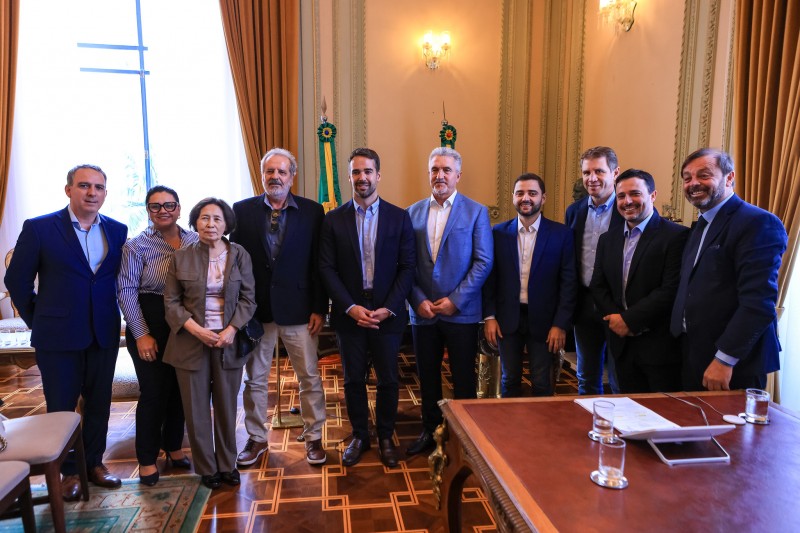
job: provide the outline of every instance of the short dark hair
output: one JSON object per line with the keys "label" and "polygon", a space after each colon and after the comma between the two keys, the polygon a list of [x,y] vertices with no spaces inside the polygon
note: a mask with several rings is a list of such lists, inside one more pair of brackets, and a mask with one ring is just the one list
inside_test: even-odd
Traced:
{"label": "short dark hair", "polygon": [[643,170],[631,168],[624,171],[615,179],[615,185],[627,179],[636,178],[642,179],[646,184],[648,193],[653,193],[656,189],[654,178],[651,174]]}
{"label": "short dark hair", "polygon": [[596,159],[603,157],[605,158],[609,168],[613,172],[619,165],[617,155],[612,148],[605,146],[598,146],[587,149],[581,156],[580,163],[582,167],[583,160]]}
{"label": "short dark hair", "polygon": [[74,167],[68,171],[67,176],[67,185],[72,186],[74,182],[74,176],[77,171],[83,169],[89,169],[98,172],[102,175],[104,179],[104,183],[107,183],[107,177],[104,171],[98,166],[90,164],[82,164]]}
{"label": "short dark hair", "polygon": [[172,195],[177,203],[181,203],[180,202],[177,192],[173,189],[169,187],[162,185],[156,185],[149,189],[146,194],[145,205],[149,203],[150,199],[154,194],[159,193],[166,193]]}
{"label": "short dark hair", "polygon": [[731,156],[726,151],[708,147],[706,148],[699,149],[689,155],[684,161],[681,167],[681,174],[689,163],[697,159],[708,156],[714,157],[718,167],[724,176],[729,174],[734,171],[734,164]]}
{"label": "short dark hair", "polygon": [[373,160],[375,164],[375,168],[376,172],[380,172],[380,159],[378,154],[373,150],[369,148],[365,147],[361,147],[353,150],[349,157],[348,162],[352,162],[354,158],[359,156],[367,158]]}
{"label": "short dark hair", "polygon": [[544,180],[538,175],[534,173],[524,173],[516,178],[513,185],[516,186],[517,182],[524,181],[532,180],[537,181],[540,187],[542,195],[546,193],[546,190]]}
{"label": "short dark hair", "polygon": [[224,200],[212,197],[208,197],[198,202],[192,209],[189,215],[189,224],[192,229],[197,231],[196,223],[199,218],[201,210],[208,205],[216,205],[222,210],[226,228],[222,235],[227,235],[235,229],[236,225],[236,218],[232,209]]}

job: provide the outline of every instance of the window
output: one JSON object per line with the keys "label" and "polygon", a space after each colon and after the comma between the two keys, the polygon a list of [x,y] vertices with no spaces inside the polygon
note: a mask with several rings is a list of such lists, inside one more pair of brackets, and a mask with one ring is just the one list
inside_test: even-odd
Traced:
{"label": "window", "polygon": [[195,203],[206,196],[217,196],[232,202],[252,195],[226,49],[217,2],[188,0],[39,0],[21,4],[15,121],[7,205],[3,236],[11,248],[24,219],[63,208],[67,202],[63,189],[67,170],[79,163],[97,164],[107,173],[109,195],[101,212],[127,224],[132,237],[147,226],[144,198],[147,187],[161,183],[177,190],[186,214]]}

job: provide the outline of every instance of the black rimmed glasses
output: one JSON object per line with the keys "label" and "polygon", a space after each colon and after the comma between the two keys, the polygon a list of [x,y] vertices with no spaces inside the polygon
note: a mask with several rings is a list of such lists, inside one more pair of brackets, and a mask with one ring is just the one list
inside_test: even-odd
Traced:
{"label": "black rimmed glasses", "polygon": [[270,233],[277,233],[279,229],[279,223],[281,215],[281,210],[272,210],[270,218]]}
{"label": "black rimmed glasses", "polygon": [[148,203],[147,206],[148,211],[154,214],[159,212],[163,208],[167,212],[174,212],[179,204],[176,202],[153,203]]}

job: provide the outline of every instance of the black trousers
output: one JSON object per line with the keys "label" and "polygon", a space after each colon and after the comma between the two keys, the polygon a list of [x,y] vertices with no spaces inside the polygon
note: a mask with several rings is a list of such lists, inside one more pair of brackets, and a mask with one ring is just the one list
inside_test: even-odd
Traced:
{"label": "black trousers", "polygon": [[478,347],[478,323],[467,324],[446,322],[441,319],[430,325],[412,326],[413,342],[416,355],[416,362],[422,398],[422,420],[425,431],[433,432],[443,419],[438,403],[442,398],[442,386],[441,367],[446,346],[454,389],[454,398],[459,399],[477,398],[477,379],[475,369],[475,363]]}
{"label": "black trousers", "polygon": [[158,348],[156,361],[144,361],[139,355],[135,339],[129,327],[126,331],[127,348],[132,358],[140,389],[140,396],[136,411],[136,431],[135,444],[137,459],[140,465],[149,466],[155,463],[161,448],[169,452],[181,449],[184,432],[184,416],[179,388],[174,367],[162,361],[169,334],[169,327],[165,319],[163,297],[155,294],[139,293],[139,303],[151,334],[155,338]]}

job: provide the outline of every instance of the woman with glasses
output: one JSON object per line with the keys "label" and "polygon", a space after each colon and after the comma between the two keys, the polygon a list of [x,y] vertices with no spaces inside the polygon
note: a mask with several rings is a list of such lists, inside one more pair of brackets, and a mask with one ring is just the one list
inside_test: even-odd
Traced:
{"label": "woman with glasses", "polygon": [[175,250],[189,246],[198,241],[198,235],[176,225],[181,213],[178,195],[173,189],[158,184],[146,193],[146,206],[150,221],[148,228],[125,244],[123,248],[121,268],[118,277],[118,300],[127,324],[126,333],[127,348],[133,360],[140,390],[140,397],[137,405],[135,446],[139,468],[140,482],[149,486],[155,485],[160,476],[155,462],[162,448],[165,452],[167,462],[176,468],[188,469],[191,465],[181,448],[184,434],[184,414],[174,367],[162,362],[169,335],[169,327],[166,321],[163,295],[168,269],[173,260]]}
{"label": "woman with glasses", "polygon": [[[228,204],[216,198],[205,198],[194,207],[189,216],[189,225],[198,231],[200,241],[175,252],[175,259],[168,272],[164,296],[166,315],[171,331],[164,360],[175,367],[182,395],[195,472],[202,476],[202,482],[213,490],[222,484],[238,485],[241,479],[236,467],[236,402],[247,357],[239,357],[235,335],[255,313],[255,285],[250,255],[239,245],[228,241],[224,236],[235,228],[235,215]],[[209,400],[213,405],[213,425]]]}

